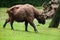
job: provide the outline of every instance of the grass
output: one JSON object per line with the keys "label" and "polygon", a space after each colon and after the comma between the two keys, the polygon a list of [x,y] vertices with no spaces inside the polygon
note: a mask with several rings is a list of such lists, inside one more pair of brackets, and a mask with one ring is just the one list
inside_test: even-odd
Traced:
{"label": "grass", "polygon": [[[34,32],[33,28],[29,25],[28,24],[29,27],[28,28],[29,32],[25,32],[24,29],[25,28],[24,25],[25,27],[24,23],[25,22],[21,23],[14,22],[14,31],[11,30],[9,22],[8,24],[7,24],[5,29],[3,29],[3,25],[5,21],[5,20],[8,16],[6,12],[7,8],[0,8],[0,40],[60,40],[60,26],[59,24],[59,28],[48,28],[49,22],[50,24],[51,19],[46,20],[46,24],[44,25],[38,23],[37,20],[34,20],[34,22],[36,25],[39,32],[37,33]],[[41,9],[38,7],[37,7],[37,8]],[[37,26],[38,25],[40,26]]]}

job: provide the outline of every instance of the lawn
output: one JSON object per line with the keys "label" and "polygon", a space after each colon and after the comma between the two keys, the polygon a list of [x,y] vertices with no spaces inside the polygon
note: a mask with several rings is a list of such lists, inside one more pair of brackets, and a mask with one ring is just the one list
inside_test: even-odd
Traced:
{"label": "lawn", "polygon": [[[27,32],[23,29],[25,28],[24,25],[25,27],[24,22],[20,23],[14,22],[14,31],[12,31],[9,23],[7,24],[5,29],[3,29],[3,25],[5,21],[6,18],[8,18],[8,16],[6,12],[7,8],[0,8],[0,40],[60,40],[60,26],[59,24],[59,28],[48,28],[48,26],[51,21],[51,19],[46,20],[46,24],[44,25],[38,23],[37,20],[34,20],[34,22],[38,30],[38,33],[35,33],[33,29],[29,24],[28,27],[29,32]],[[39,8],[41,10],[38,6],[37,8]],[[39,26],[38,27],[38,25],[39,25]]]}

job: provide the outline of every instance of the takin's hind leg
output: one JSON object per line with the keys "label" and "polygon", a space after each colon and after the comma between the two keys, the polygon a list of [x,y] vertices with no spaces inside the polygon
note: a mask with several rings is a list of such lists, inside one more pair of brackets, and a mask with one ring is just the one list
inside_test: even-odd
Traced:
{"label": "takin's hind leg", "polygon": [[11,29],[12,30],[14,30],[13,25],[14,20],[12,20],[10,21]]}
{"label": "takin's hind leg", "polygon": [[6,20],[4,24],[3,27],[4,29],[6,25],[9,21],[10,23],[10,18],[9,18],[7,19]]}

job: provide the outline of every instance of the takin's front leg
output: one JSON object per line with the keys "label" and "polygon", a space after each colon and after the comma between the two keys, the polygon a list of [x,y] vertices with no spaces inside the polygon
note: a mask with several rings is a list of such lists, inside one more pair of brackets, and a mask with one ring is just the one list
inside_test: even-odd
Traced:
{"label": "takin's front leg", "polygon": [[29,22],[32,27],[33,27],[35,32],[38,32],[34,23],[33,22]]}
{"label": "takin's front leg", "polygon": [[28,21],[25,21],[25,31],[28,31]]}
{"label": "takin's front leg", "polygon": [[29,17],[28,21],[32,27],[33,27],[35,32],[38,32],[34,23],[33,22],[34,18],[33,17]]}
{"label": "takin's front leg", "polygon": [[10,18],[9,18],[7,19],[6,20],[4,24],[3,27],[4,29],[6,25],[9,21],[10,23]]}

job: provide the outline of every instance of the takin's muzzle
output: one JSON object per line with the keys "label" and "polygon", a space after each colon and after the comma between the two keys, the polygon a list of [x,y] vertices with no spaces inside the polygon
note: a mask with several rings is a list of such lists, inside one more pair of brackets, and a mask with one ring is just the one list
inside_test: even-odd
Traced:
{"label": "takin's muzzle", "polygon": [[43,24],[45,24],[46,20],[47,19],[43,16],[45,15],[41,15],[37,20],[38,20],[38,23]]}

